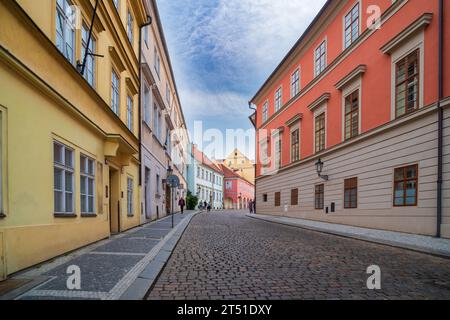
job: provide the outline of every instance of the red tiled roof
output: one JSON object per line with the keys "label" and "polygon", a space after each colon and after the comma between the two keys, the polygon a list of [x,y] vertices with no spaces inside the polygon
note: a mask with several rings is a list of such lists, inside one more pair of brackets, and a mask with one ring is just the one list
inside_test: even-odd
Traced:
{"label": "red tiled roof", "polygon": [[199,150],[194,146],[192,152],[194,156],[195,159],[204,165],[217,172],[218,173],[223,174],[222,170],[211,161],[203,152]]}

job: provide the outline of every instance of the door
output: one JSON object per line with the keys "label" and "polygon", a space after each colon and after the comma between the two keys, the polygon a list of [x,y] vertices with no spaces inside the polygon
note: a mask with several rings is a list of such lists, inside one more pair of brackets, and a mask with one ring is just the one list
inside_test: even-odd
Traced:
{"label": "door", "polygon": [[146,168],[145,169],[145,216],[147,220],[150,220],[151,218],[151,210],[152,206],[151,201],[151,173],[150,169]]}
{"label": "door", "polygon": [[110,204],[109,202],[110,226],[110,230],[111,234],[116,234],[120,232],[120,202],[119,171],[115,169],[110,167],[109,176],[109,185],[110,185],[109,189],[110,193],[109,196]]}
{"label": "door", "polygon": [[0,281],[5,279],[6,278],[5,265],[5,260],[3,246],[3,233],[0,233]]}

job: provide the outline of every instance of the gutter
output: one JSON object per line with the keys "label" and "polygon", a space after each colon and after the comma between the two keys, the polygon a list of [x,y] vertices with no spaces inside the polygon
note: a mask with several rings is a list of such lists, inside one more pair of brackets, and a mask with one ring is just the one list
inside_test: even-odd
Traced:
{"label": "gutter", "polygon": [[[139,26],[139,61],[138,70],[139,86],[138,117],[138,131],[139,149],[139,162],[142,166],[142,108],[142,71],[141,67],[142,63],[142,29],[152,24],[152,18],[149,16],[147,16],[147,22]],[[142,186],[142,171],[140,167],[139,172],[139,186]]]}
{"label": "gutter", "polygon": [[444,113],[442,105],[443,95],[443,48],[444,14],[444,0],[439,0],[438,42],[438,101],[437,105],[438,111],[438,168],[437,191],[437,196],[436,237],[441,238],[442,212],[443,192],[442,188],[443,180],[443,125]]}
{"label": "gutter", "polygon": [[254,206],[254,213],[256,214],[256,184],[257,164],[257,157],[256,153],[257,145],[257,108],[253,107],[252,106],[252,102],[250,101],[249,100],[248,105],[249,109],[253,110],[255,115],[255,125],[254,123],[255,131],[255,155],[254,174],[255,179],[254,184],[254,200],[253,198]]}

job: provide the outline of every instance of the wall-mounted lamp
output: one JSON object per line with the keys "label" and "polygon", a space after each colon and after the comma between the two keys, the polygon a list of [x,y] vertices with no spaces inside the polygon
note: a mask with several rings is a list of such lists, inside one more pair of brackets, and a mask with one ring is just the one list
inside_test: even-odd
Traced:
{"label": "wall-mounted lamp", "polygon": [[320,158],[319,158],[316,164],[315,163],[316,169],[318,176],[326,181],[330,180],[329,179],[328,175],[323,175],[321,174],[323,170],[324,163],[322,162]]}

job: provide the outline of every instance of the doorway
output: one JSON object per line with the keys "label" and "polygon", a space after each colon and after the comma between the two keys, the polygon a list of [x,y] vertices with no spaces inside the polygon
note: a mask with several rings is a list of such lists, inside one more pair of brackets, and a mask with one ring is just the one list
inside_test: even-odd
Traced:
{"label": "doorway", "polygon": [[146,167],[145,170],[145,185],[144,189],[145,199],[145,216],[148,221],[152,218],[151,215],[151,173],[150,169]]}
{"label": "doorway", "polygon": [[110,167],[109,172],[109,203],[110,213],[109,211],[110,217],[110,230],[111,234],[116,234],[120,232],[120,176],[118,170]]}

